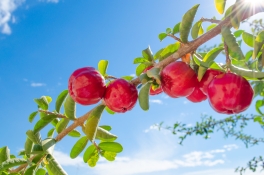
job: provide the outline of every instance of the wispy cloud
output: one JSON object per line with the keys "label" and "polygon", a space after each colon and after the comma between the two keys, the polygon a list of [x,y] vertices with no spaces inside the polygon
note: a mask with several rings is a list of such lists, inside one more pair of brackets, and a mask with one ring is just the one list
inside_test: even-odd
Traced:
{"label": "wispy cloud", "polygon": [[238,146],[235,144],[231,144],[229,145],[224,145],[224,148],[228,151],[230,151],[234,149],[238,149]]}
{"label": "wispy cloud", "polygon": [[68,154],[62,152],[57,150],[54,150],[53,154],[54,156],[61,165],[66,166],[75,166],[73,167],[81,166],[86,166],[84,167],[88,166],[85,164],[80,156],[74,159],[71,159]]}
{"label": "wispy cloud", "polygon": [[15,21],[11,19],[15,19],[12,14],[17,8],[19,6],[25,1],[23,0],[0,0],[0,29],[1,33],[7,34],[11,34],[12,32],[10,27],[8,23],[13,21]]}
{"label": "wispy cloud", "polygon": [[46,86],[46,84],[44,83],[31,83],[31,86],[34,87],[39,87]]}
{"label": "wispy cloud", "polygon": [[41,2],[54,3],[58,3],[60,1],[58,0],[38,0]]}
{"label": "wispy cloud", "polygon": [[160,100],[158,99],[152,99],[148,101],[151,103],[162,104],[164,103]]}
{"label": "wispy cloud", "polygon": [[[239,173],[234,173],[234,169],[211,169],[213,170],[208,170],[198,171],[187,173],[181,174],[184,175],[222,175],[224,174],[229,175],[231,174],[234,175],[232,174],[237,175],[235,174],[239,175]],[[260,172],[255,172],[247,171],[246,170],[245,175],[260,175],[264,173]]]}

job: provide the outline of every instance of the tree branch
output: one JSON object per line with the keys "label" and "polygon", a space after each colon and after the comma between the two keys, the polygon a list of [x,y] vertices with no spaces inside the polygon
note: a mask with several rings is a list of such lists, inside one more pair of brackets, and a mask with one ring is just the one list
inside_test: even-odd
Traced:
{"label": "tree branch", "polygon": [[181,43],[182,43],[181,39],[177,37],[176,36],[171,34],[167,34],[167,36],[169,36],[178,41]]}
{"label": "tree branch", "polygon": [[217,24],[221,22],[221,20],[211,19],[203,18],[203,16],[200,20],[203,22],[206,22],[217,23]]}
{"label": "tree branch", "polygon": [[40,109],[37,111],[42,112],[46,114],[53,115],[55,115],[59,118],[68,118],[64,115],[59,113],[52,112],[45,110]]}

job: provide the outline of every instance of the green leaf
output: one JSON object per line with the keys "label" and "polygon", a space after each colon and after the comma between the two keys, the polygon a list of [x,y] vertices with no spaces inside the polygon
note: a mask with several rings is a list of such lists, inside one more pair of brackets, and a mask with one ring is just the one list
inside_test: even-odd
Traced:
{"label": "green leaf", "polygon": [[161,49],[155,53],[154,58],[154,60],[156,60],[160,58],[160,55],[164,49],[163,47],[162,49]]}
{"label": "green leaf", "polygon": [[225,9],[226,1],[227,0],[214,0],[215,7],[217,10],[219,14],[223,14]]}
{"label": "green leaf", "polygon": [[86,150],[83,156],[83,159],[84,163],[87,163],[88,161],[93,155],[94,154],[97,152],[98,153],[94,145],[93,144],[89,146]]}
{"label": "green leaf", "polygon": [[263,126],[264,124],[263,117],[261,116],[257,116],[254,118],[254,122],[258,122],[259,124]]}
{"label": "green leaf", "polygon": [[45,96],[48,102],[48,104],[52,102],[52,98],[49,96]]}
{"label": "green leaf", "polygon": [[216,47],[218,48],[214,48],[211,50],[204,56],[203,61],[204,62],[200,62],[200,66],[198,72],[198,79],[200,82],[208,67],[209,68],[214,62],[214,60],[223,49],[223,47]]}
{"label": "green leaf", "polygon": [[50,157],[48,161],[49,162],[46,166],[48,170],[49,169],[50,172],[55,175],[68,175],[63,169],[57,161],[53,156],[49,154]]}
{"label": "green leaf", "polygon": [[39,107],[40,108],[44,110],[47,110],[48,109],[48,105],[49,103],[46,97],[47,96],[42,96],[42,97],[38,99],[34,99],[34,100],[37,104]]}
{"label": "green leaf", "polygon": [[212,24],[208,26],[206,31],[208,32],[209,31],[218,25],[216,24]]}
{"label": "green leaf", "polygon": [[26,164],[27,162],[27,160],[19,158],[14,158],[16,159],[9,159],[3,162],[2,163],[0,166],[0,172],[6,169],[14,167],[19,165]]}
{"label": "green leaf", "polygon": [[142,109],[146,111],[149,109],[149,93],[151,85],[151,82],[149,82],[144,85],[143,86],[140,91],[139,94],[139,98],[138,96],[139,102],[139,104]]}
{"label": "green leaf", "polygon": [[194,18],[196,14],[197,10],[199,6],[199,4],[198,4],[194,6],[183,15],[185,16],[183,16],[180,28],[180,35],[181,41],[185,43],[188,42],[188,36],[190,32]]}
{"label": "green leaf", "polygon": [[56,126],[56,129],[57,133],[61,133],[67,126],[69,124],[70,120],[68,119],[62,118],[64,119],[60,120]]}
{"label": "green leaf", "polygon": [[44,153],[43,150],[42,146],[38,144],[34,144],[31,154],[43,154]]}
{"label": "green leaf", "polygon": [[76,130],[73,130],[67,134],[72,137],[80,137],[81,135],[81,133],[80,132]]}
{"label": "green leaf", "polygon": [[110,109],[106,106],[105,109],[108,113],[112,115],[116,113]]}
{"label": "green leaf", "polygon": [[58,117],[54,114],[49,114],[51,115],[46,115],[37,122],[34,127],[34,133],[37,133],[38,132],[46,126],[52,121],[56,118]]}
{"label": "green leaf", "polygon": [[98,145],[100,149],[105,150],[103,151],[108,151],[118,153],[122,152],[123,148],[122,145],[116,142],[100,142],[102,143],[98,143],[100,144]]}
{"label": "green leaf", "polygon": [[150,62],[154,61],[153,60],[153,55],[151,50],[149,46],[148,48],[142,51],[142,56]]}
{"label": "green leaf", "polygon": [[255,39],[253,35],[244,31],[242,35],[242,38],[243,40],[248,46],[253,47],[254,47],[254,39]]}
{"label": "green leaf", "polygon": [[196,39],[198,37],[200,29],[202,26],[201,27],[202,21],[198,20],[200,21],[197,21],[194,25],[191,30],[191,35],[193,39]]}
{"label": "green leaf", "polygon": [[76,111],[76,104],[74,100],[72,99],[70,95],[68,95],[64,103],[64,108],[65,114],[68,118],[72,120],[76,119],[75,113]]}
{"label": "green leaf", "polygon": [[105,76],[106,74],[107,69],[108,65],[108,61],[106,60],[100,60],[98,64],[98,71],[102,74],[100,75]]}
{"label": "green leaf", "polygon": [[140,76],[140,74],[148,67],[144,64],[142,63],[138,65],[136,69],[136,75],[139,76]]}
{"label": "green leaf", "polygon": [[159,40],[161,41],[167,37],[167,33],[160,33],[158,36]]}
{"label": "green leaf", "polygon": [[230,50],[234,53],[235,53],[234,57],[232,58],[235,58],[239,60],[244,60],[245,58],[241,49],[236,41],[235,37],[234,36],[231,32],[229,27],[224,26],[223,28],[222,26],[221,33],[223,37],[225,42]]}
{"label": "green leaf", "polygon": [[37,156],[36,154],[32,160],[32,163],[37,164],[39,163],[41,159],[42,159],[47,155],[43,154],[38,154]]}
{"label": "green leaf", "polygon": [[87,138],[89,137],[85,136],[81,138],[75,143],[75,144],[72,148],[70,153],[70,157],[73,159],[75,158],[83,151],[87,144],[89,139]]}
{"label": "green leaf", "polygon": [[60,109],[64,101],[68,94],[68,90],[65,90],[61,92],[57,98],[56,102],[55,109],[58,113],[60,113]]}
{"label": "green leaf", "polygon": [[38,111],[34,111],[36,112],[31,113],[28,120],[29,120],[30,123],[32,123],[32,122],[37,114],[38,114]]}
{"label": "green leaf", "polygon": [[135,76],[123,76],[120,78],[127,80],[127,81],[131,81],[134,77]]}
{"label": "green leaf", "polygon": [[98,163],[99,158],[99,154],[97,150],[96,149],[88,160],[87,162],[90,167],[92,167],[96,166],[97,161]]}
{"label": "green leaf", "polygon": [[158,84],[161,84],[160,75],[160,70],[161,72],[160,68],[152,68],[146,72],[148,76],[149,77],[155,79]]}
{"label": "green leaf", "polygon": [[90,113],[87,119],[85,129],[85,133],[90,141],[93,142],[96,135],[98,124],[100,120],[102,113],[105,107],[105,105],[100,105],[96,107],[90,112]]}
{"label": "green leaf", "polygon": [[263,115],[263,114],[260,109],[260,107],[264,106],[264,101],[262,100],[257,100],[255,104],[256,111],[261,115]]}
{"label": "green leaf", "polygon": [[107,125],[103,125],[99,126],[99,127],[104,129],[108,131],[111,131],[112,129],[112,127]]}
{"label": "green leaf", "polygon": [[47,134],[48,139],[49,138],[52,138],[55,130],[55,128],[53,128],[49,130]]}
{"label": "green leaf", "polygon": [[139,76],[140,81],[143,85],[152,80],[150,77],[148,77],[146,73],[144,73]]}
{"label": "green leaf", "polygon": [[246,62],[250,60],[249,59],[252,57],[253,53],[253,50],[251,50],[247,52],[245,56],[245,60]]}
{"label": "green leaf", "polygon": [[31,141],[36,144],[40,144],[41,142],[41,137],[39,132],[33,132],[32,130],[28,130],[26,133],[26,134]]}
{"label": "green leaf", "polygon": [[235,73],[244,77],[249,80],[253,80],[257,81],[262,80],[264,79],[264,72],[260,72],[248,69],[244,69],[236,66],[232,64],[230,66],[230,70]]}
{"label": "green leaf", "polygon": [[35,175],[35,171],[37,167],[36,165],[30,167],[25,171],[24,175]]}
{"label": "green leaf", "polygon": [[45,175],[46,174],[46,170],[42,168],[40,168],[36,171],[36,175]]}
{"label": "green leaf", "polygon": [[255,59],[257,56],[259,52],[264,45],[264,31],[261,31],[257,36],[255,40],[254,46],[254,50],[252,58]]}
{"label": "green leaf", "polygon": [[136,59],[135,57],[133,64],[143,63],[148,62],[150,62],[145,58],[141,57],[137,57]]}
{"label": "green leaf", "polygon": [[166,31],[167,34],[171,34],[172,33],[172,29],[171,28],[167,28]]}
{"label": "green leaf", "polygon": [[44,140],[41,142],[41,144],[44,152],[45,150],[46,152],[51,154],[53,152],[55,144],[56,144],[56,140],[52,138],[48,138]]}
{"label": "green leaf", "polygon": [[234,36],[237,38],[241,36],[244,31],[245,30],[238,30],[234,32]]}
{"label": "green leaf", "polygon": [[179,33],[181,22],[178,23],[174,26],[172,34],[174,35],[178,33]]}
{"label": "green leaf", "polygon": [[225,13],[225,17],[229,16],[231,13],[234,6],[235,5],[231,5],[226,11]]}
{"label": "green leaf", "polygon": [[164,48],[160,54],[159,57],[159,61],[161,61],[174,53],[180,48],[180,42],[176,42],[175,44],[171,44]]}
{"label": "green leaf", "polygon": [[[33,142],[27,137],[24,147],[25,148],[25,152],[28,158],[29,156],[30,158],[30,154],[32,150],[33,146]],[[0,162],[1,164],[1,160]]]}
{"label": "green leaf", "polygon": [[10,159],[10,151],[8,147],[6,146],[1,148],[0,149],[0,164],[4,162],[5,162],[5,161]]}
{"label": "green leaf", "polygon": [[118,136],[114,135],[106,130],[100,127],[98,127],[97,130],[96,136],[95,138],[102,141],[111,142],[117,139],[117,137]]}
{"label": "green leaf", "polygon": [[102,156],[106,158],[106,160],[110,161],[114,161],[117,154],[118,153],[107,151],[103,151],[102,154]]}

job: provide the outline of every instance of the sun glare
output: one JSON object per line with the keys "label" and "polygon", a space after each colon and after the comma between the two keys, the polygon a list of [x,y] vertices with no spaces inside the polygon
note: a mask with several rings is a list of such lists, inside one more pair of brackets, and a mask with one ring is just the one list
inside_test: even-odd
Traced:
{"label": "sun glare", "polygon": [[244,0],[245,2],[250,3],[253,5],[255,5],[263,3],[263,0]]}

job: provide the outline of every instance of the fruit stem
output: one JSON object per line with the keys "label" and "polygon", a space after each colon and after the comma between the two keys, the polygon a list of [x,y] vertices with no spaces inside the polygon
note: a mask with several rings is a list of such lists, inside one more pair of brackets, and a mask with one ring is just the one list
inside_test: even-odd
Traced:
{"label": "fruit stem", "polygon": [[119,79],[115,77],[110,75],[106,75],[105,78],[106,79]]}
{"label": "fruit stem", "polygon": [[225,41],[224,43],[224,47],[226,58],[226,63],[227,71],[229,72],[230,71],[231,61],[229,55],[228,47]]}

